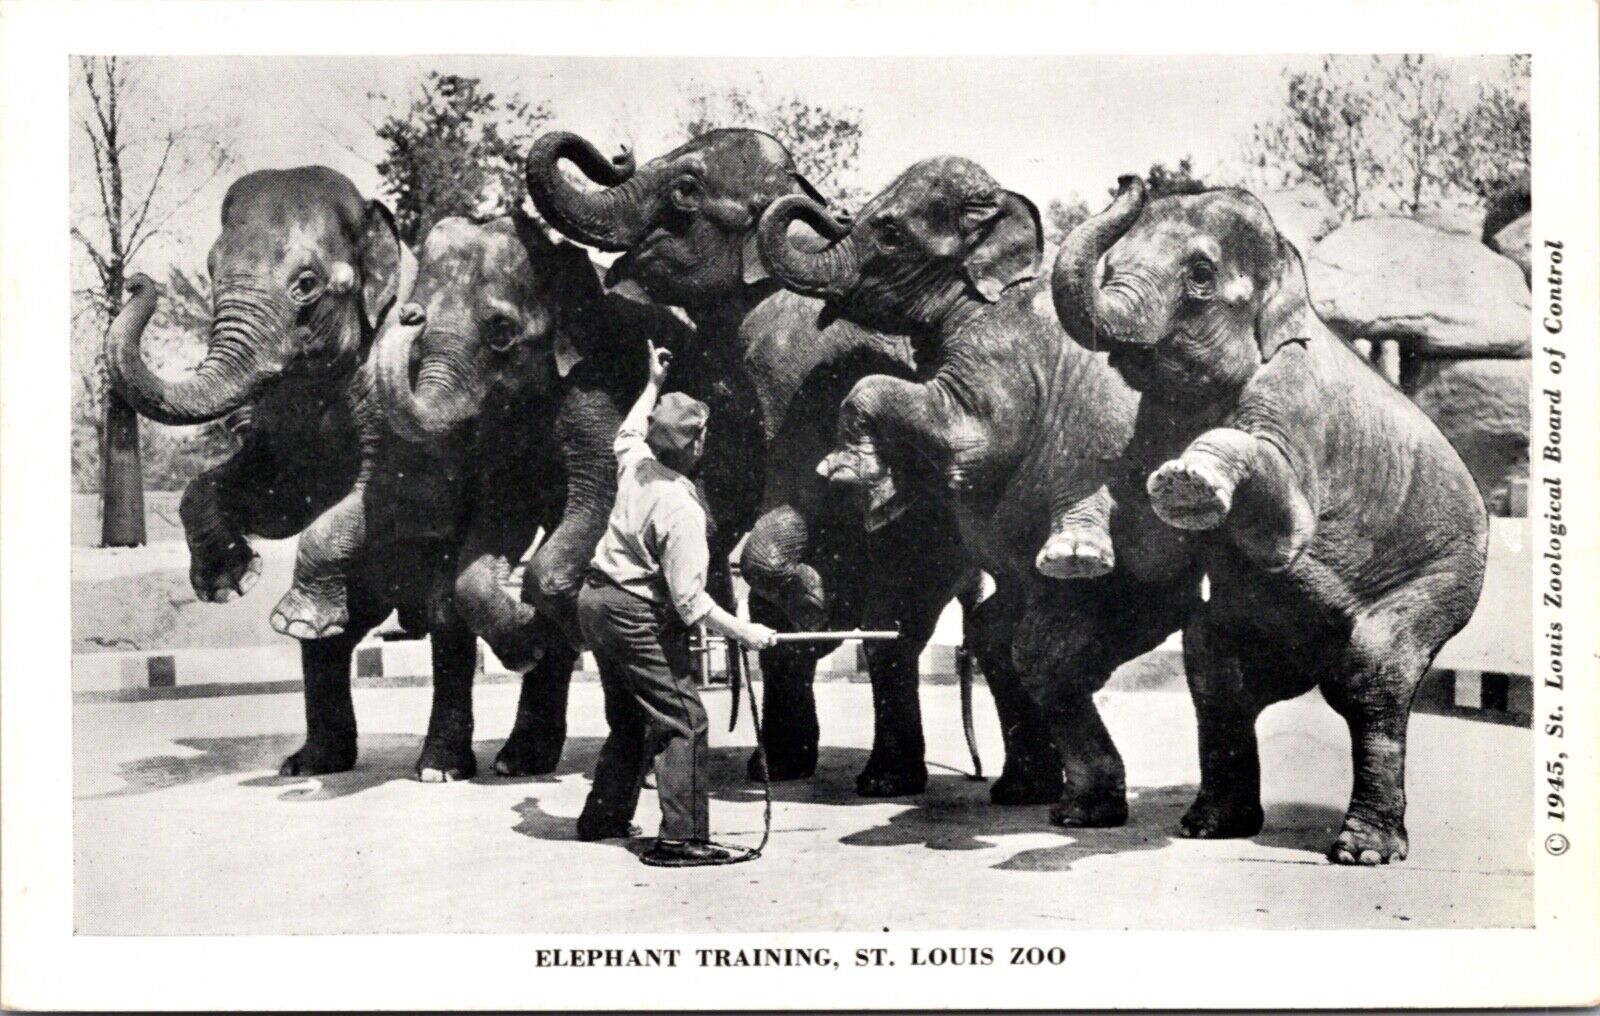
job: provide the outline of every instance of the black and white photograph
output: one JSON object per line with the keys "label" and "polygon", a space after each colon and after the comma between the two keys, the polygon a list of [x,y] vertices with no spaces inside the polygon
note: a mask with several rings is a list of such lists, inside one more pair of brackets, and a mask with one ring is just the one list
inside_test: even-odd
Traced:
{"label": "black and white photograph", "polygon": [[[6,389],[52,388],[50,413],[6,413],[6,796],[29,776],[17,709],[48,696],[58,772],[28,795],[51,815],[50,898],[18,916],[19,853],[8,853],[6,934],[49,924],[62,952],[177,961],[162,943],[249,964],[233,947],[277,940],[318,974],[122,997],[5,972],[7,1006],[317,1006],[581,1008],[1584,1003],[1596,914],[1592,512],[1596,253],[1593,93],[1546,100],[1559,80],[1594,85],[1593,38],[1543,42],[1595,27],[1591,5],[1528,5],[1530,31],[1491,45],[1416,46],[1410,21],[1355,46],[1302,29],[1291,46],[1147,51],[1140,17],[1096,7],[1091,52],[954,52],[827,37],[856,23],[842,7],[786,52],[699,54],[688,29],[608,53],[604,32],[630,5],[564,5],[559,24],[600,33],[572,52],[532,33],[541,5],[411,6],[374,37],[294,46],[232,36],[225,17],[122,47],[56,41],[36,108],[7,90],[4,124],[54,117],[60,151],[33,170],[65,199],[23,211],[62,256],[15,276],[21,245],[7,229],[6,303],[43,302],[42,317],[6,316]],[[315,992],[343,947],[415,969],[433,941],[505,952],[522,994],[440,978],[427,994],[395,995],[417,969]],[[1560,933],[1544,988],[1466,957]],[[1466,933],[1457,970],[1394,958],[1442,943],[1428,932]],[[35,320],[53,327],[46,378],[12,356]],[[48,489],[45,529],[16,525],[20,484]],[[1189,992],[1139,983],[1146,941]],[[1274,964],[1253,940],[1297,958],[1250,991],[1221,983]],[[474,53],[428,24],[480,16]],[[237,5],[241,17],[328,13],[332,5]],[[11,800],[5,848],[18,851],[23,802]],[[28,592],[23,553],[57,576]],[[1091,949],[1122,954],[1118,989]]]}

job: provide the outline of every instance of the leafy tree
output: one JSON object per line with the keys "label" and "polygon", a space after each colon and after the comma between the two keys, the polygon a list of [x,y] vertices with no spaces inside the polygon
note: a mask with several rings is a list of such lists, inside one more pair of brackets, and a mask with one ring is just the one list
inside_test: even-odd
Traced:
{"label": "leafy tree", "polygon": [[1079,195],[1075,193],[1067,198],[1054,198],[1050,200],[1043,214],[1044,241],[1047,246],[1058,246],[1072,230],[1091,215],[1092,211],[1087,202]]}
{"label": "leafy tree", "polygon": [[1363,203],[1383,177],[1383,169],[1375,155],[1370,135],[1375,115],[1373,90],[1365,74],[1346,60],[1326,58],[1319,73],[1301,72],[1288,75],[1285,113],[1278,119],[1256,126],[1254,137],[1258,169],[1280,175],[1279,184],[1307,182],[1316,185],[1345,216],[1351,219],[1363,213]]}
{"label": "leafy tree", "polygon": [[[1147,195],[1151,199],[1175,195],[1196,194],[1208,189],[1208,185],[1194,174],[1191,156],[1186,155],[1180,159],[1175,167],[1170,169],[1162,162],[1153,163],[1144,179]],[[1115,195],[1116,189],[1112,188],[1111,193]]]}
{"label": "leafy tree", "polygon": [[1479,82],[1475,103],[1464,116],[1456,147],[1452,154],[1460,182],[1486,201],[1520,179],[1525,187],[1531,158],[1531,123],[1528,89],[1532,59],[1526,55],[1511,56],[1502,80]]}
{"label": "leafy tree", "polygon": [[[131,265],[152,240],[163,234],[172,218],[224,169],[231,159],[216,126],[168,119],[164,110],[155,108],[141,83],[138,62],[109,57],[79,57],[74,82],[75,141],[88,148],[75,150],[70,235],[92,266],[97,284],[79,293],[87,301],[98,339],[122,306]],[[108,546],[138,546],[145,542],[140,422],[134,410],[107,388],[105,365],[99,358],[97,341],[95,357],[79,371],[80,384],[98,422],[94,430],[102,496],[102,544]],[[75,469],[82,449],[74,441]]]}
{"label": "leafy tree", "polygon": [[871,195],[858,182],[856,175],[862,131],[861,110],[854,107],[834,108],[813,104],[796,95],[772,97],[763,78],[751,89],[732,86],[722,90],[701,92],[691,96],[679,117],[680,134],[690,138],[717,128],[742,127],[765,131],[781,141],[794,157],[799,170],[834,205],[853,212]]}
{"label": "leafy tree", "polygon": [[[420,86],[420,92],[403,113],[390,114],[376,130],[386,147],[385,157],[377,166],[386,193],[394,200],[399,235],[409,244],[416,244],[437,221],[450,216],[501,216],[524,204],[523,157],[552,114],[546,105],[525,100],[514,93],[504,97],[484,89],[479,78],[430,72]],[[372,93],[369,98],[388,100],[382,93]]]}
{"label": "leafy tree", "polygon": [[1429,207],[1479,203],[1528,170],[1530,132],[1527,100],[1528,58],[1509,57],[1500,80],[1478,84],[1476,103],[1462,112],[1458,77],[1436,57],[1414,55],[1327,58],[1318,71],[1287,75],[1285,113],[1255,127],[1252,163],[1269,186],[1306,182],[1319,187],[1346,219],[1386,211],[1414,216]]}

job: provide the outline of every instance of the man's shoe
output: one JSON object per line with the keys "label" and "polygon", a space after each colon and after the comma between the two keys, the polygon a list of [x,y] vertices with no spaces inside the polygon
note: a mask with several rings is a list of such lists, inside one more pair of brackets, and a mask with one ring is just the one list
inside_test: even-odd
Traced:
{"label": "man's shoe", "polygon": [[665,867],[688,867],[727,864],[734,858],[729,851],[708,842],[658,839],[653,847],[640,857],[645,865]]}
{"label": "man's shoe", "polygon": [[625,822],[588,824],[580,819],[577,825],[577,837],[580,841],[589,842],[610,839],[636,838],[642,835],[641,827]]}

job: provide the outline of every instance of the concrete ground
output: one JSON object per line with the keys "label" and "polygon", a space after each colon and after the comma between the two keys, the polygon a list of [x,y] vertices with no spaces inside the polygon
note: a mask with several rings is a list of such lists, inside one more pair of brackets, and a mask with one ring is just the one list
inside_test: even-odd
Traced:
{"label": "concrete ground", "polygon": [[[356,692],[363,753],[355,771],[323,778],[279,778],[275,767],[301,741],[301,698],[295,693],[75,705],[75,915],[79,934],[165,934],[399,932],[827,931],[887,929],[1525,927],[1532,924],[1530,731],[1430,714],[1413,717],[1409,774],[1411,858],[1379,870],[1332,867],[1320,855],[1338,828],[1349,785],[1348,739],[1342,723],[1315,695],[1272,708],[1260,721],[1267,829],[1251,841],[1194,842],[1173,836],[1197,783],[1194,719],[1186,694],[1157,691],[1104,693],[1106,722],[1125,754],[1133,800],[1130,823],[1117,830],[1069,831],[1046,825],[1044,808],[1001,809],[987,803],[987,785],[968,780],[954,687],[929,685],[922,691],[933,778],[920,798],[867,802],[850,791],[871,739],[870,690],[841,680],[817,686],[825,748],[816,779],[774,787],[773,837],[765,858],[724,869],[646,869],[634,857],[649,841],[579,843],[572,832],[603,731],[597,683],[574,684],[569,745],[556,775],[427,786],[410,778],[429,704],[426,688],[366,688]],[[742,779],[750,724],[726,735],[727,693],[706,694],[713,721],[713,829],[719,838],[753,844],[761,834],[761,792]],[[514,684],[480,687],[478,758],[486,770],[513,716]],[[1001,754],[993,706],[979,689],[979,733],[986,762],[998,770]],[[646,791],[638,820],[650,834],[658,817],[653,794]]]}

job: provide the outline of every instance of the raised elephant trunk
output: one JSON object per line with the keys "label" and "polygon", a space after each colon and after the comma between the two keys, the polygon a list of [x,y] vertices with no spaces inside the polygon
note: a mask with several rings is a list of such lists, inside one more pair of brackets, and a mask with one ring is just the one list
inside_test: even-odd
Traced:
{"label": "raised elephant trunk", "polygon": [[[839,298],[851,290],[859,278],[860,262],[849,226],[836,220],[822,204],[805,195],[788,195],[772,203],[762,217],[759,229],[760,253],[769,271],[789,288],[807,295]],[[797,220],[805,222],[825,239],[834,242],[819,250],[803,250],[789,241],[789,226]]]}
{"label": "raised elephant trunk", "polygon": [[470,365],[460,371],[447,362],[425,363],[420,371],[416,388],[412,387],[410,369],[413,347],[419,335],[428,327],[425,312],[419,304],[409,303],[400,309],[396,322],[386,329],[378,344],[375,358],[377,389],[390,426],[405,440],[420,442],[447,435],[477,414],[481,403],[482,385],[464,379],[461,374],[473,375]]}
{"label": "raised elephant trunk", "polygon": [[182,381],[170,382],[154,374],[145,364],[141,350],[141,338],[156,307],[160,287],[147,276],[139,274],[126,282],[131,297],[118,314],[106,335],[105,348],[111,386],[141,415],[166,425],[193,425],[217,419],[244,404],[266,374],[253,350],[258,346],[244,326],[219,314],[214,324],[206,355],[196,369]]}
{"label": "raised elephant trunk", "polygon": [[1096,268],[1101,257],[1133,224],[1143,209],[1145,198],[1144,183],[1136,176],[1124,176],[1119,179],[1119,194],[1108,208],[1078,225],[1063,242],[1053,269],[1052,290],[1058,316],[1067,333],[1081,344],[1094,349],[1109,317],[1115,313],[1099,285]]}
{"label": "raised elephant trunk", "polygon": [[[530,198],[542,216],[568,237],[602,250],[623,251],[640,241],[649,225],[657,194],[657,185],[667,166],[654,166],[636,175],[632,154],[626,152],[609,161],[586,139],[571,132],[550,132],[536,139],[525,160],[525,179]],[[573,185],[559,170],[561,160],[570,160],[584,176],[607,189],[586,190]]]}

